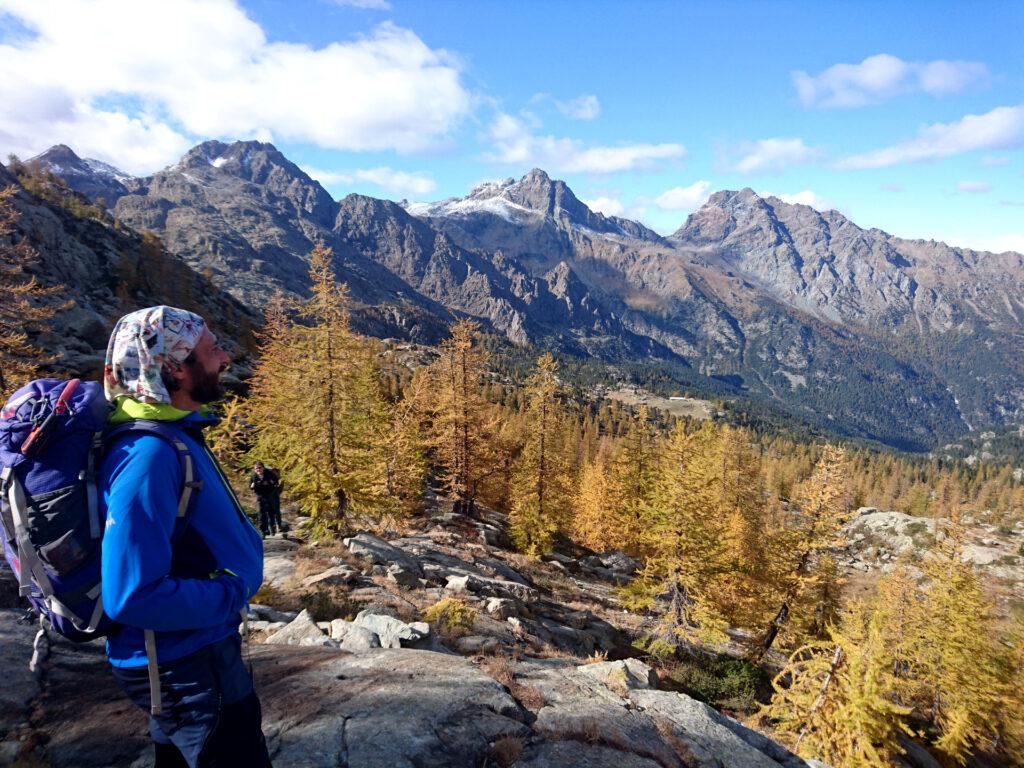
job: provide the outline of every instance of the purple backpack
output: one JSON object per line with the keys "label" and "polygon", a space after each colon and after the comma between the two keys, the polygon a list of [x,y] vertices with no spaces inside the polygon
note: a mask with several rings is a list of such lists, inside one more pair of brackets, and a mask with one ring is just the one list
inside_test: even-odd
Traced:
{"label": "purple backpack", "polygon": [[201,482],[195,479],[189,450],[173,429],[159,422],[138,420],[107,428],[111,410],[99,383],[40,378],[14,393],[0,412],[0,535],[4,555],[18,580],[20,592],[55,631],[73,641],[84,642],[107,635],[117,627],[103,612],[101,594],[101,544],[105,521],[100,506],[97,476],[105,445],[116,436],[130,432],[144,432],[162,437],[175,446],[185,479],[173,541],[177,541],[186,529]]}

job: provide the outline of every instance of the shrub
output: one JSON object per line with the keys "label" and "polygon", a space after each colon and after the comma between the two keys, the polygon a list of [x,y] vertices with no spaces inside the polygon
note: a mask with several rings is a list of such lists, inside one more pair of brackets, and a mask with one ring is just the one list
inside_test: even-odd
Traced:
{"label": "shrub", "polygon": [[423,615],[424,620],[436,626],[437,630],[448,637],[457,637],[465,635],[472,631],[477,615],[476,610],[459,598],[446,597],[428,608]]}
{"label": "shrub", "polygon": [[496,765],[502,768],[511,768],[519,759],[523,750],[523,743],[521,739],[513,736],[505,736],[492,743],[490,750],[490,757]]}
{"label": "shrub", "polygon": [[298,600],[300,607],[307,610],[314,621],[329,621],[339,618],[345,618],[351,620],[361,609],[361,604],[350,600],[341,587],[334,587],[329,589],[319,589],[301,596]]}
{"label": "shrub", "polygon": [[756,710],[758,701],[770,692],[770,680],[767,673],[747,661],[720,654],[712,658],[689,657],[670,670],[670,678],[688,694],[716,707],[749,713]]}

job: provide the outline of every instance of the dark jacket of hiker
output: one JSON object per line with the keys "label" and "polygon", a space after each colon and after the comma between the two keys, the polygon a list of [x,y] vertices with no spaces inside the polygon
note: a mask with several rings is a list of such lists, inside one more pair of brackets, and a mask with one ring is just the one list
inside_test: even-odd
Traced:
{"label": "dark jacket of hiker", "polygon": [[276,472],[268,467],[265,467],[262,476],[261,476],[254,471],[251,477],[250,486],[259,498],[271,497],[278,493],[280,484],[278,476]]}

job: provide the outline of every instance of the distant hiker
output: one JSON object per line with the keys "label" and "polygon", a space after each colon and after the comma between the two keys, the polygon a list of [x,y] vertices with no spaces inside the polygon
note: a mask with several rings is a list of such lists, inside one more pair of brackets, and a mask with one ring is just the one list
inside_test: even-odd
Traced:
{"label": "distant hiker", "polygon": [[[248,520],[204,440],[201,430],[217,422],[203,407],[224,395],[220,377],[230,360],[201,317],[184,310],[159,305],[128,314],[117,323],[110,338],[104,369],[105,396],[116,406],[111,423],[155,424],[160,431],[147,434],[135,431],[111,438],[99,477],[107,525],[102,544],[102,600],[107,616],[125,626],[108,638],[107,655],[120,686],[135,703],[151,713],[149,731],[155,745],[157,767],[271,766],[262,730],[260,704],[241,654],[240,615],[262,583],[263,552],[260,535]],[[194,504],[184,523],[175,523]]]}
{"label": "distant hiker", "polygon": [[283,530],[280,512],[280,497],[281,485],[278,473],[258,460],[254,465],[249,487],[256,493],[259,507],[260,525],[263,537]]}

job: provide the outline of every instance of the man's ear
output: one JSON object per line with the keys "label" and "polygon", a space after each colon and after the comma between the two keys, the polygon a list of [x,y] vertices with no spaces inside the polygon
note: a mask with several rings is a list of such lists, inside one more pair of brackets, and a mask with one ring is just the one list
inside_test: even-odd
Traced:
{"label": "man's ear", "polygon": [[177,391],[181,388],[183,379],[185,375],[184,366],[172,360],[165,360],[161,368],[161,378],[165,386],[169,392]]}

